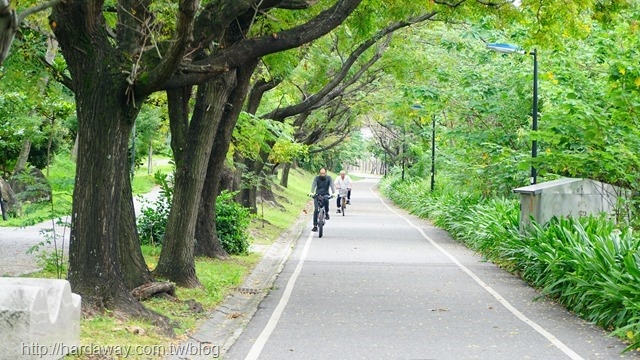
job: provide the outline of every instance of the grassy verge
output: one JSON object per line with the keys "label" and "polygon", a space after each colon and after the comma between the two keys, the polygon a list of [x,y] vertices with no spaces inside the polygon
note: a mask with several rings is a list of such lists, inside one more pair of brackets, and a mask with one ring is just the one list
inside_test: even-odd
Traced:
{"label": "grassy verge", "polygon": [[[311,201],[308,195],[314,175],[297,169],[291,169],[289,177],[288,186],[286,189],[279,186],[274,186],[274,192],[276,195],[276,201],[281,206],[274,206],[268,203],[258,205],[258,214],[252,221],[250,228],[251,233],[254,239],[254,244],[269,244],[275,239],[292,224],[292,219],[294,219],[305,211],[305,205]],[[306,211],[310,211],[307,207]]]}
{"label": "grassy verge", "polygon": [[[188,289],[179,287],[176,291],[176,299],[153,298],[144,302],[146,307],[170,318],[174,324],[175,338],[169,338],[157,332],[155,327],[148,322],[134,319],[124,321],[108,314],[81,320],[81,344],[85,346],[111,346],[115,350],[116,346],[131,345],[142,348],[146,351],[153,349],[169,349],[171,345],[176,345],[182,341],[187,339],[188,335],[208,318],[209,314],[232,290],[241,285],[245,277],[260,259],[260,254],[254,253],[245,256],[233,256],[230,260],[224,261],[201,258],[196,260],[196,269],[199,279],[203,285],[203,289]],[[143,253],[150,269],[156,265],[159,254],[159,248],[148,246],[143,246]],[[148,359],[151,357],[133,354],[127,359]],[[67,356],[68,359],[91,359],[86,355]]]}
{"label": "grassy verge", "polygon": [[[11,217],[4,221],[0,221],[0,226],[20,227],[29,226],[49,220],[53,217],[56,218],[68,215],[71,211],[71,203],[74,183],[75,165],[68,154],[62,154],[55,157],[49,168],[47,178],[51,186],[52,196],[52,202],[34,203],[22,205],[20,217]],[[47,175],[47,170],[43,170],[44,174]]]}
{"label": "grassy verge", "polygon": [[[113,345],[128,345],[144,347],[144,349],[166,349],[186,339],[188,335],[207,319],[209,313],[216,308],[227,295],[242,283],[262,257],[259,252],[252,252],[247,255],[239,256],[232,256],[230,260],[224,261],[201,258],[196,259],[196,272],[204,288],[198,289],[177,288],[177,299],[167,299],[155,298],[144,302],[145,306],[170,318],[175,324],[176,338],[169,338],[158,333],[152,324],[138,320],[124,320],[116,318],[109,313],[81,320],[81,345],[87,348],[111,346],[113,351],[117,348]],[[277,204],[267,203],[259,205],[259,215],[252,220],[250,230],[256,245],[268,245],[274,242],[283,232],[289,228],[304,211],[309,202],[308,194],[313,175],[292,168],[290,175],[288,188],[274,186]],[[143,254],[150,270],[156,266],[160,252],[160,247],[142,246]],[[153,188],[147,184],[152,177],[143,169],[142,180],[133,182],[138,189]],[[53,278],[58,277],[54,271],[43,271],[29,276]],[[86,355],[68,355],[67,359],[91,359],[96,358]],[[129,355],[127,359],[147,359],[156,357]],[[202,305],[202,311],[194,311],[194,307],[198,309],[198,304]],[[170,171],[169,167],[163,171]]]}
{"label": "grassy verge", "polygon": [[[34,225],[55,218],[63,217],[71,213],[72,198],[73,192],[75,168],[75,163],[68,154],[62,154],[56,155],[49,168],[47,179],[51,185],[52,193],[52,202],[34,203],[22,205],[21,216],[8,218],[7,221],[0,221],[0,226],[7,227],[21,227]],[[143,194],[151,191],[155,184],[154,174],[148,174],[147,166],[136,169],[135,177],[132,182],[133,194]],[[173,167],[168,158],[162,157],[158,157],[153,160],[153,172],[158,171],[164,173],[169,173],[173,171]],[[47,170],[44,170],[46,176]]]}

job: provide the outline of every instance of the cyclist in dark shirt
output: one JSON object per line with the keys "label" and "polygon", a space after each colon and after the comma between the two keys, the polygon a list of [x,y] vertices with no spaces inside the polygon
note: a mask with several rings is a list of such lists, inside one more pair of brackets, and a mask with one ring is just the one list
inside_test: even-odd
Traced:
{"label": "cyclist in dark shirt", "polygon": [[[327,176],[325,168],[320,168],[319,175],[315,177],[312,183],[311,190],[311,195],[315,194],[319,195],[328,196],[324,200],[324,204],[326,216],[326,219],[329,220],[329,200],[328,198],[329,193],[329,189],[331,189],[331,194],[335,194],[335,188],[331,176]],[[313,225],[312,231],[317,231],[317,218],[319,210],[314,200],[314,206]]]}

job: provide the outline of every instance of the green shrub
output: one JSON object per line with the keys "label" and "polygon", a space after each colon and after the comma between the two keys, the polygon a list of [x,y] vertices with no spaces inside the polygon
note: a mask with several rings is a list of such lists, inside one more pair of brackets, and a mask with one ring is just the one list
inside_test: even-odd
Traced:
{"label": "green shrub", "polygon": [[528,242],[529,258],[519,266],[523,269],[523,276],[536,286],[543,289],[543,294],[554,297],[568,308],[587,320],[607,329],[617,329],[615,333],[626,338],[632,342],[628,349],[638,348],[640,344],[640,294],[637,289],[640,282],[640,237],[636,236],[630,228],[616,229],[613,223],[604,218],[591,217],[576,219],[558,219],[542,227],[537,227]]}
{"label": "green shrub", "polygon": [[58,279],[62,279],[67,271],[68,261],[67,254],[64,253],[65,243],[65,237],[70,224],[61,219],[53,222],[53,228],[40,229],[40,235],[45,239],[30,247],[25,253],[35,255],[37,264],[41,267],[43,271],[56,275]]}
{"label": "green shrub", "polygon": [[[235,194],[225,190],[217,197],[216,206],[216,227],[218,238],[226,252],[233,255],[247,253],[249,246],[249,234],[248,229],[251,219],[250,210],[233,201]],[[161,188],[159,197],[153,202],[152,206],[143,207],[137,221],[140,243],[144,245],[162,245],[173,196],[173,189],[167,178],[167,174],[156,173],[155,178]]]}
{"label": "green shrub", "polygon": [[167,174],[156,172],[154,177],[161,188],[158,198],[153,202],[152,206],[142,207],[140,216],[137,219],[137,224],[140,242],[142,245],[161,245],[164,236],[172,200],[173,188],[169,183]]}
{"label": "green shrub", "polygon": [[217,197],[216,206],[216,226],[218,238],[226,252],[233,255],[240,254],[247,254],[249,246],[249,235],[248,228],[250,224],[251,218],[249,209],[243,207],[232,199],[236,194],[225,190]]}

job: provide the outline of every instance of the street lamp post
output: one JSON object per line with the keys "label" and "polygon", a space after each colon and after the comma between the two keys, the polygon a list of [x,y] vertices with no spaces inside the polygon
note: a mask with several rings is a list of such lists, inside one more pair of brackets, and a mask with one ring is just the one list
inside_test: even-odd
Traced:
{"label": "street lamp post", "polygon": [[[532,141],[532,157],[534,160],[537,156],[537,140],[535,137],[538,126],[538,70],[537,55],[537,51],[534,47],[532,54],[534,63],[533,88],[532,120],[532,129],[534,132],[534,138]],[[531,184],[537,184],[537,171],[534,165],[532,163],[531,170]]]}
{"label": "street lamp post", "polygon": [[405,177],[405,155],[406,157],[405,151],[406,131],[406,125],[403,124],[402,139],[401,158],[402,169],[401,174],[401,180],[404,181]]}
{"label": "street lamp post", "polygon": [[431,149],[431,170],[430,189],[432,193],[434,191],[435,175],[435,115],[432,115],[432,128]]}
{"label": "street lamp post", "polygon": [[[532,130],[535,134],[538,128],[538,75],[537,52],[534,48],[533,51],[526,52],[517,46],[509,44],[493,43],[488,43],[486,47],[492,50],[503,53],[514,53],[532,55],[533,57],[533,92],[532,115]],[[530,181],[532,185],[537,183],[537,171],[533,163],[531,166],[531,177]],[[537,141],[534,133],[534,138],[532,141],[532,160],[537,157]]]}

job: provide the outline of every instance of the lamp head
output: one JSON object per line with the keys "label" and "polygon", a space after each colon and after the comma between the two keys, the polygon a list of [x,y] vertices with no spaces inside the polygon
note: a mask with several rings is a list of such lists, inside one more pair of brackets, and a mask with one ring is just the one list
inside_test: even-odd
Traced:
{"label": "lamp head", "polygon": [[515,45],[510,44],[498,43],[489,43],[485,46],[491,50],[502,53],[512,53],[525,54],[525,51],[519,47]]}

